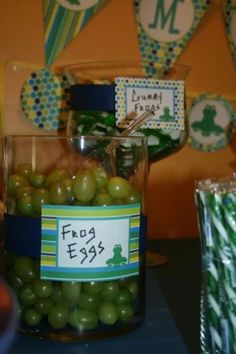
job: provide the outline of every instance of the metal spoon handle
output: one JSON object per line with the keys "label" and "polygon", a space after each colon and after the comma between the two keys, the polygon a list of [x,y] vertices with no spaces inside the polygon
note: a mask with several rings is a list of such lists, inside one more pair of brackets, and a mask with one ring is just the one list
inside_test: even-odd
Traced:
{"label": "metal spoon handle", "polygon": [[121,142],[123,141],[130,135],[136,131],[145,123],[152,118],[156,114],[152,111],[147,111],[141,115],[136,119],[134,119],[128,127],[122,131],[122,133],[118,136],[120,137],[124,137],[124,140],[116,140],[110,143],[105,149],[107,153],[111,153],[113,149],[120,145]]}

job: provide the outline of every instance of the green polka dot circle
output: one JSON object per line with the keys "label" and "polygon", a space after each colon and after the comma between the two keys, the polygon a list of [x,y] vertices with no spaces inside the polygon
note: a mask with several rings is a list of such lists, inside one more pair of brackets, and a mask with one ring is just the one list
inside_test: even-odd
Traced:
{"label": "green polka dot circle", "polygon": [[193,100],[188,113],[189,135],[189,142],[192,147],[200,150],[210,152],[218,150],[226,146],[231,140],[234,132],[233,127],[235,119],[235,114],[232,105],[227,100],[220,96],[212,94],[203,94]]}
{"label": "green polka dot circle", "polygon": [[25,116],[32,122],[32,124],[39,128],[49,131],[61,129],[65,127],[65,123],[69,109],[69,85],[65,76],[61,75],[57,75],[45,69],[42,69],[35,72],[31,73],[30,77],[23,83],[21,94],[21,106]]}

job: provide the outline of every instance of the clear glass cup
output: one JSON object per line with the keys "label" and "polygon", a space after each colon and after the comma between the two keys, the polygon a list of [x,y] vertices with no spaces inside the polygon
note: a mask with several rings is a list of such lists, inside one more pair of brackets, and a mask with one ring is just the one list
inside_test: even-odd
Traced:
{"label": "clear glass cup", "polygon": [[[73,95],[73,89],[72,89],[71,104],[73,110],[67,124],[67,134],[72,134],[76,136],[83,135],[118,135],[122,133],[122,129],[116,127],[115,110],[114,104],[110,104],[113,98],[109,97],[110,93],[104,93],[99,100],[95,97],[100,88],[112,86],[116,77],[161,79],[168,80],[180,80],[185,81],[190,69],[187,65],[178,64],[174,65],[168,72],[164,70],[164,65],[160,62],[151,64],[139,61],[122,61],[86,62],[82,62],[58,68],[59,72],[66,74],[72,88],[80,86],[85,85],[92,85],[96,87],[96,92],[93,93],[93,98],[88,94],[83,94],[83,98],[78,102],[76,101],[78,96]],[[148,141],[148,159],[149,167],[154,163],[173,154],[182,148],[187,140],[188,132],[188,128],[185,120],[185,125],[183,130],[173,129],[152,129],[142,126],[134,134],[147,136]],[[147,265],[151,267],[164,264],[168,260],[166,256],[158,254],[155,252],[148,252]],[[91,100],[96,100],[91,109]]]}
{"label": "clear glass cup", "polygon": [[[62,67],[57,68],[58,71],[66,74],[71,86],[71,87],[84,84],[89,85],[94,85],[98,88],[104,85],[108,86],[114,83],[115,78],[119,77],[138,78],[146,78],[170,80],[186,80],[189,71],[189,67],[181,64],[177,64],[166,72],[163,67],[162,63],[153,63],[151,69],[145,70],[145,62],[137,61],[122,61],[86,62],[82,62]],[[91,102],[91,96],[83,97],[83,102],[77,103],[72,91],[71,103],[73,112],[67,124],[67,133],[71,132],[75,135],[119,135],[122,129],[117,128],[115,121],[115,108],[111,105],[107,105],[108,95],[104,94],[103,99],[96,103],[94,107],[90,110]],[[138,130],[138,133],[148,137],[148,159],[149,163],[153,163],[178,151],[185,143],[188,135],[187,128],[187,123],[184,130],[150,129],[142,127],[142,131]],[[84,108],[73,108],[82,104]],[[96,110],[95,106],[99,107]]]}
{"label": "clear glass cup", "polygon": [[145,312],[145,192],[147,176],[147,143],[145,137],[101,137],[87,136],[83,137],[27,136],[7,136],[5,140],[4,155],[4,167],[5,193],[4,197],[5,257],[5,275],[19,302],[21,315],[19,330],[23,333],[39,337],[62,340],[78,340],[111,337],[125,333],[137,327],[143,321]]}

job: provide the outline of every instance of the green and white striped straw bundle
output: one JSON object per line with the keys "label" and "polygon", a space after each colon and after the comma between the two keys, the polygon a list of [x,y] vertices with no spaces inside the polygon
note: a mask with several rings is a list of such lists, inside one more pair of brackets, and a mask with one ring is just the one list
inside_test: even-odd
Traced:
{"label": "green and white striped straw bundle", "polygon": [[195,201],[197,209],[199,233],[200,232],[202,261],[202,288],[200,329],[201,351],[202,354],[231,354],[236,353],[236,179],[234,175],[232,178],[217,181],[209,180],[201,180],[196,183],[195,196]]}

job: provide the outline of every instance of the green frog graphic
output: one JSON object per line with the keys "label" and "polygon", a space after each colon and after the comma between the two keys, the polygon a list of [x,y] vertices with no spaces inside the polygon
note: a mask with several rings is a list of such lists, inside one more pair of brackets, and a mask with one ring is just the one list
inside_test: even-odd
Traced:
{"label": "green frog graphic", "polygon": [[119,244],[115,244],[113,248],[113,257],[107,260],[106,263],[109,266],[118,266],[127,263],[127,258],[122,256],[122,246]]}
{"label": "green frog graphic", "polygon": [[158,118],[162,121],[168,122],[170,121],[174,121],[175,119],[175,117],[170,114],[170,108],[166,106],[166,107],[163,108],[163,114]]}
{"label": "green frog graphic", "polygon": [[203,136],[208,136],[211,134],[217,135],[217,136],[223,133],[225,131],[222,127],[215,123],[215,118],[217,113],[216,106],[207,104],[203,109],[202,114],[203,112],[203,116],[201,120],[192,123],[191,126],[194,131],[200,131]]}

